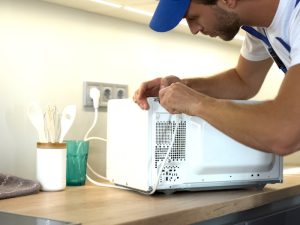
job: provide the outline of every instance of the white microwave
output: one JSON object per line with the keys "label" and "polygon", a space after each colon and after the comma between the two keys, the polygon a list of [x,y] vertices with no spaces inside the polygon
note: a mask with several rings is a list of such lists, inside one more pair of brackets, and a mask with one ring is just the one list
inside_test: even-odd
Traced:
{"label": "white microwave", "polygon": [[177,191],[211,190],[220,189],[248,188],[250,187],[263,188],[266,184],[282,182],[283,176],[283,157],[270,153],[266,153],[246,146],[236,141],[218,130],[201,118],[182,114],[169,114],[159,103],[158,98],[147,98],[151,109],[143,110],[130,99],[116,99],[108,101],[107,118],[107,151],[106,174],[108,179],[115,184],[149,194],[158,191],[169,193]]}

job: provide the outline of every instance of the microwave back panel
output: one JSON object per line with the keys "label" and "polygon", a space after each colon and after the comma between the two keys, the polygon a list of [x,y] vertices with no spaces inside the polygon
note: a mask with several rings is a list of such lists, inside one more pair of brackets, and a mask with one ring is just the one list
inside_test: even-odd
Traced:
{"label": "microwave back panel", "polygon": [[[269,153],[262,152],[248,147],[238,142],[221,132],[199,117],[193,117],[182,114],[178,115],[169,114],[159,103],[156,98],[149,98],[150,109],[145,111],[140,109],[131,99],[110,100],[108,104],[107,157],[107,177],[116,184],[147,192],[152,190],[156,180],[158,180],[157,191],[163,191],[194,190],[223,189],[255,186],[262,187],[268,183],[282,182],[282,157]],[[158,178],[158,172],[170,147],[170,152]],[[174,141],[172,146],[173,137]]]}

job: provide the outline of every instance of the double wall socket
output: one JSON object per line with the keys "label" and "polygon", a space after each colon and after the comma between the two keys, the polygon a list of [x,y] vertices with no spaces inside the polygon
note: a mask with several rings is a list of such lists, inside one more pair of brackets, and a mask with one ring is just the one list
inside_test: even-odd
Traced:
{"label": "double wall socket", "polygon": [[105,83],[97,82],[85,81],[83,84],[83,103],[84,107],[93,107],[93,101],[91,97],[90,96],[90,89],[94,87],[98,89],[100,92],[99,106],[102,107],[107,107],[107,104],[108,100],[113,99],[119,99],[128,98],[128,85],[121,84]]}

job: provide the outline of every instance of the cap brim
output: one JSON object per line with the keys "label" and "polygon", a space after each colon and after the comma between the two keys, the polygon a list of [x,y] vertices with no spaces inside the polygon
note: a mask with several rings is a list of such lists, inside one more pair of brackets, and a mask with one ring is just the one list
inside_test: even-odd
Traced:
{"label": "cap brim", "polygon": [[177,26],[182,19],[185,15],[188,8],[190,4],[190,0],[160,0],[158,4],[158,5],[149,25],[152,30],[159,32],[165,32],[170,30]]}

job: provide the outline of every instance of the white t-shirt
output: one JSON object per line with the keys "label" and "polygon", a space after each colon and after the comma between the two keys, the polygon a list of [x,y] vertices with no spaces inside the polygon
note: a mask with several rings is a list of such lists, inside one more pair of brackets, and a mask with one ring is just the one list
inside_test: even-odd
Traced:
{"label": "white t-shirt", "polygon": [[[300,3],[295,7],[297,0],[280,0],[275,16],[270,26],[266,28],[253,27],[262,34],[266,35],[272,47],[288,70],[292,66],[300,63]],[[241,49],[241,55],[247,59],[253,61],[258,61],[263,60],[270,57],[267,49],[267,45],[257,38],[246,32],[246,37]],[[277,37],[281,38],[286,43],[290,46],[291,49],[290,52],[278,41]]]}

